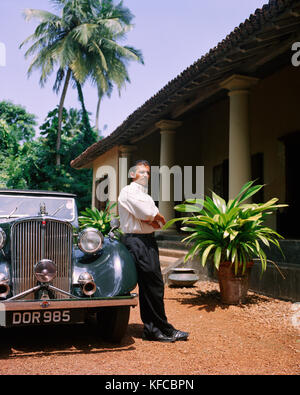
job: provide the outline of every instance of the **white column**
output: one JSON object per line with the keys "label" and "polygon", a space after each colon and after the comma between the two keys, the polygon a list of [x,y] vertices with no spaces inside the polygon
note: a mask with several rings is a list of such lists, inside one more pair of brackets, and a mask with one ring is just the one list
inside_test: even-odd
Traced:
{"label": "white column", "polygon": [[[178,127],[182,125],[182,122],[169,120],[163,120],[156,123],[156,127],[160,129],[161,138],[160,151],[160,166],[168,166],[169,170],[170,168],[175,165],[175,131]],[[162,185],[160,182],[160,194],[159,209],[160,213],[165,216],[166,222],[174,217],[174,192],[173,182],[166,182],[166,185]],[[162,200],[162,192],[163,188],[169,188],[170,194],[170,198],[167,202]]]}
{"label": "white column", "polygon": [[128,172],[130,164],[130,159],[132,152],[136,150],[136,146],[124,145],[123,145],[119,147],[120,154],[119,159],[119,194],[121,190],[124,187],[128,184]]}
{"label": "white column", "polygon": [[249,109],[249,91],[250,87],[257,83],[258,79],[250,77],[238,75],[233,75],[221,83],[221,86],[229,90],[228,94],[230,99],[229,130],[229,198],[231,199],[235,197],[245,183],[251,180],[251,163],[250,140]]}

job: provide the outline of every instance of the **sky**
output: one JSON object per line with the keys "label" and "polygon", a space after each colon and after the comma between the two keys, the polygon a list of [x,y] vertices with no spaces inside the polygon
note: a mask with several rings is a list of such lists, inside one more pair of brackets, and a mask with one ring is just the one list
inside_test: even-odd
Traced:
{"label": "sky", "polygon": [[[145,64],[131,63],[128,68],[131,82],[122,90],[121,97],[115,88],[110,99],[106,98],[101,102],[100,127],[105,137],[113,132],[131,114],[179,74],[213,48],[258,8],[262,7],[269,0],[130,0],[124,0],[123,4],[129,8],[135,17],[133,21],[134,27],[127,35],[127,40],[121,43],[142,50]],[[57,13],[49,0],[0,0],[0,100],[10,100],[15,104],[24,106],[28,112],[36,115],[38,126],[42,124],[48,112],[58,105],[60,96],[53,93],[54,74],[42,89],[39,84],[39,72],[34,72],[28,79],[27,72],[31,59],[25,59],[24,54],[27,48],[19,49],[20,43],[32,33],[37,25],[34,21],[26,22],[21,12],[27,8],[42,9]],[[86,83],[83,88],[86,106],[91,115],[91,124],[94,125],[97,101],[97,88]],[[65,103],[67,110],[71,107],[80,109],[76,90],[69,87]],[[5,49],[5,60],[1,55]]]}

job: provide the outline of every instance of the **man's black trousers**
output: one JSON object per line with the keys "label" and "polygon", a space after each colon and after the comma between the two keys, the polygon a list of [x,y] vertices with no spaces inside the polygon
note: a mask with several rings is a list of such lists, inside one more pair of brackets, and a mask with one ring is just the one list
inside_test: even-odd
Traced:
{"label": "man's black trousers", "polygon": [[132,255],[136,265],[138,278],[139,294],[140,315],[144,325],[144,334],[147,336],[156,335],[161,332],[168,336],[172,334],[174,328],[167,320],[164,305],[164,285],[160,265],[158,248],[156,240],[153,234],[125,234],[122,239],[123,242]]}

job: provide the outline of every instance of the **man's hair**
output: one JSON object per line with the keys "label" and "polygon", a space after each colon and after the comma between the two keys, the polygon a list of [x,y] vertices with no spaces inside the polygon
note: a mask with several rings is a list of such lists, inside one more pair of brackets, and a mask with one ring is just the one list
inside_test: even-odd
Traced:
{"label": "man's hair", "polygon": [[142,159],[140,160],[136,160],[133,165],[134,168],[139,165],[143,165],[148,166],[150,167],[150,163],[146,160]]}
{"label": "man's hair", "polygon": [[139,165],[149,166],[150,168],[150,164],[147,160],[141,159],[140,160],[136,160],[133,165],[130,169],[130,173],[135,173],[136,171],[136,167]]}

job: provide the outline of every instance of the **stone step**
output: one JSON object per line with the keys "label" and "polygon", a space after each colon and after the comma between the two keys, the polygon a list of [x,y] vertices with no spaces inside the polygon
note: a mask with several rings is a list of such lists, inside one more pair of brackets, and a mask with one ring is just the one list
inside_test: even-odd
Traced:
{"label": "stone step", "polygon": [[180,258],[185,256],[187,252],[187,250],[180,249],[176,249],[164,248],[160,247],[159,250],[159,255],[163,257],[165,256],[169,257]]}
{"label": "stone step", "polygon": [[162,255],[162,257],[160,254],[160,262],[163,263],[161,262],[165,263],[169,263],[177,261],[179,259],[176,257]]}
{"label": "stone step", "polygon": [[157,243],[160,249],[161,248],[176,250],[181,250],[188,249],[185,244],[179,241],[171,240],[157,240]]}
{"label": "stone step", "polygon": [[166,268],[172,267],[178,260],[178,259],[173,257],[169,257],[163,256],[164,257],[160,257],[160,263],[162,271]]}
{"label": "stone step", "polygon": [[155,235],[159,248],[169,249],[174,250],[183,250],[188,249],[184,243],[183,244],[182,239],[186,236],[188,235],[184,234],[171,233],[163,231],[162,231],[160,232],[155,232],[156,234]]}
{"label": "stone step", "polygon": [[162,270],[163,270],[167,267],[177,266],[179,260],[183,261],[185,254],[186,256],[186,251],[184,250],[176,250],[164,248],[159,248],[159,254],[160,262]]}
{"label": "stone step", "polygon": [[187,252],[186,250],[173,249],[167,248],[159,248],[159,254],[162,273],[164,281],[165,283],[167,280],[167,278],[170,271],[174,268],[179,266],[183,264],[184,258]]}

